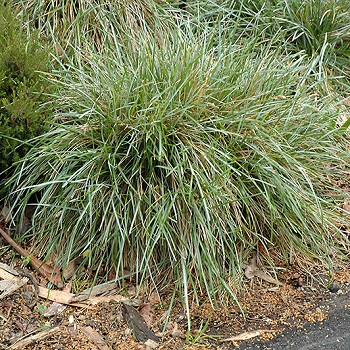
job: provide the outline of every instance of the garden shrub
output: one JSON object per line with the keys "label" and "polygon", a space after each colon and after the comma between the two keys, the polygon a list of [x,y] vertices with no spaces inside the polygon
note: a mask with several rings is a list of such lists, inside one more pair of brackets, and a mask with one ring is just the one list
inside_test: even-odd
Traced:
{"label": "garden shrub", "polygon": [[21,21],[16,10],[8,5],[0,4],[0,47],[0,173],[3,177],[7,175],[12,164],[20,159],[30,148],[30,144],[26,141],[39,135],[45,130],[45,122],[50,114],[50,110],[41,108],[41,104],[48,99],[44,94],[49,88],[48,81],[42,80],[40,71],[47,71],[50,62],[48,49],[43,47],[42,42],[34,32],[30,36],[23,30]]}

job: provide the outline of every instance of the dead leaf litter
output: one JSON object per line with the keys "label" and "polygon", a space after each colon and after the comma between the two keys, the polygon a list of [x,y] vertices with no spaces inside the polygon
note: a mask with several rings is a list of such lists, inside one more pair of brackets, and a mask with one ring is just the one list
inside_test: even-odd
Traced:
{"label": "dead leaf litter", "polygon": [[[243,267],[246,278],[245,287],[238,296],[244,315],[235,303],[229,303],[214,309],[210,303],[204,300],[198,305],[194,302],[190,305],[191,329],[188,333],[186,315],[180,301],[176,302],[169,315],[168,310],[171,302],[172,290],[160,294],[153,292],[149,295],[124,294],[118,290],[115,282],[107,282],[85,290],[78,294],[72,293],[70,283],[63,290],[48,288],[46,284],[49,277],[46,273],[51,266],[46,266],[42,277],[40,269],[36,271],[24,266],[20,256],[10,249],[4,240],[0,240],[0,349],[77,349],[121,349],[230,349],[243,343],[258,340],[269,340],[287,328],[302,327],[309,322],[318,322],[324,320],[328,313],[327,301],[342,291],[347,292],[350,281],[350,274],[346,268],[338,271],[332,276],[336,293],[331,293],[324,283],[312,279],[297,266],[284,266],[278,271],[278,275],[270,275],[258,266],[256,256],[252,257]],[[135,286],[130,286],[130,291],[135,290]]]}

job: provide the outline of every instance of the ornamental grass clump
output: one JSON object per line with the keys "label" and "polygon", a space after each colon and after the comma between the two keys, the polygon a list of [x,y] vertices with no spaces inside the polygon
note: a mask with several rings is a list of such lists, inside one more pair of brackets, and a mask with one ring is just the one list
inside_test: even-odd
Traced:
{"label": "ornamental grass clump", "polygon": [[235,298],[235,287],[229,284],[230,279],[240,273],[243,259],[259,244],[278,251],[291,263],[297,253],[326,264],[329,260],[330,246],[341,253],[343,238],[332,219],[340,219],[328,195],[331,185],[331,170],[342,176],[342,165],[350,158],[336,141],[337,134],[332,128],[337,116],[331,113],[326,104],[310,97],[311,93],[302,88],[303,67],[297,59],[267,50],[254,54],[255,41],[233,46],[227,43],[218,51],[209,34],[195,35],[175,32],[160,45],[155,41],[143,40],[135,47],[133,39],[104,49],[103,53],[77,51],[74,61],[66,63],[53,76],[58,88],[56,117],[51,130],[36,140],[36,147],[27,154],[8,183],[11,192],[8,199],[14,206],[14,220],[21,215],[27,203],[37,194],[39,198],[31,230],[26,236],[33,244],[33,253],[39,256],[55,256],[58,263],[64,265],[80,255],[92,272],[107,277],[112,270],[122,285],[125,276],[131,276],[136,284],[159,289],[170,288],[184,297],[188,307],[188,297],[208,296],[212,303],[222,291]]}

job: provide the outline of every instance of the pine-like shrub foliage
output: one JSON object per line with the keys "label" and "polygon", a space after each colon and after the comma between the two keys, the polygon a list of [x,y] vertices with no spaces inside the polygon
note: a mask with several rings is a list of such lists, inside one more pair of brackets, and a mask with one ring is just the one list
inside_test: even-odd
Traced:
{"label": "pine-like shrub foliage", "polygon": [[30,145],[27,140],[37,136],[44,131],[45,122],[50,112],[48,108],[39,108],[45,100],[44,92],[48,91],[49,83],[43,80],[39,72],[47,70],[49,63],[49,54],[47,49],[43,47],[42,43],[34,33],[30,37],[22,28],[21,21],[15,10],[8,5],[0,4],[0,119],[0,173],[6,176],[12,164],[18,160],[27,152]]}

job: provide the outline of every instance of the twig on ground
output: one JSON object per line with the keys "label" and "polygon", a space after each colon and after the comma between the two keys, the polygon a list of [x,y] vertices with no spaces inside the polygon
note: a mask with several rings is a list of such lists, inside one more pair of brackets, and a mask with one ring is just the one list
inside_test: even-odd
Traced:
{"label": "twig on ground", "polygon": [[274,333],[278,331],[274,330],[254,330],[256,331],[246,332],[242,333],[232,337],[220,340],[221,343],[226,342],[231,342],[236,343],[234,342],[248,340],[252,338],[256,337],[268,332],[270,333]]}
{"label": "twig on ground", "polygon": [[32,335],[30,335],[24,339],[11,345],[8,349],[21,349],[33,343],[47,338],[56,333],[60,331],[60,327],[56,327],[51,329],[39,332],[39,333]]}
{"label": "twig on ground", "polygon": [[0,300],[10,295],[20,288],[26,284],[29,280],[27,277],[26,277],[19,279],[19,278],[15,280],[11,279],[7,279],[2,281],[0,281],[0,291],[2,291],[2,293],[0,295]]}
{"label": "twig on ground", "polygon": [[5,231],[0,228],[0,233],[7,242],[9,244],[20,254],[24,257],[30,257],[29,261],[30,265],[49,281],[59,288],[63,288],[63,282],[61,276],[61,270],[57,267],[54,268],[43,262],[32,255],[25,249],[18,245]]}
{"label": "twig on ground", "polygon": [[[118,294],[107,296],[92,296],[85,298],[84,303],[78,303],[74,302],[75,294],[69,292],[49,289],[38,285],[37,295],[42,298],[52,301],[73,306],[78,307],[90,308],[91,305],[95,305],[102,302],[109,302],[113,301],[118,302],[133,302],[128,298]],[[5,264],[0,264],[0,278],[7,280],[16,281],[16,282],[20,280],[19,273],[18,271],[14,270]],[[96,290],[103,290],[99,286],[96,286]],[[28,281],[27,277],[24,284]]]}

